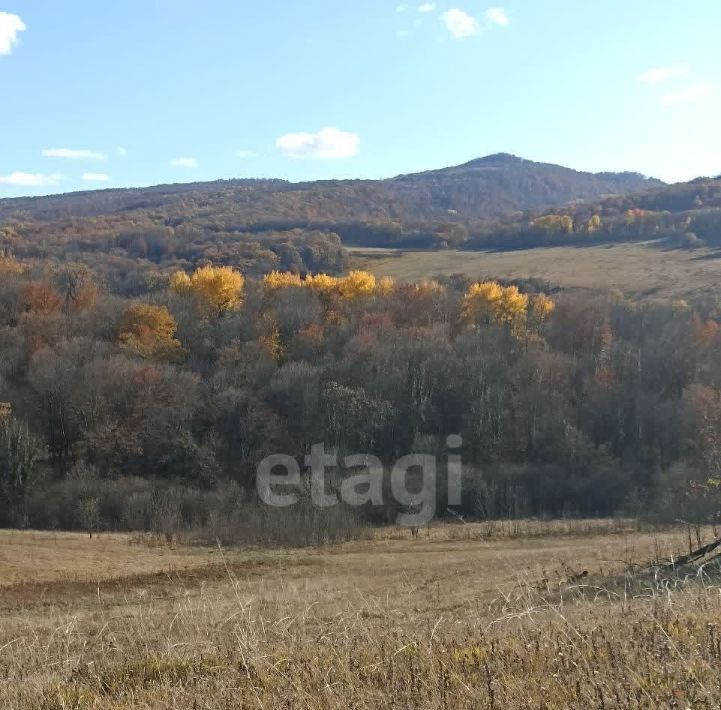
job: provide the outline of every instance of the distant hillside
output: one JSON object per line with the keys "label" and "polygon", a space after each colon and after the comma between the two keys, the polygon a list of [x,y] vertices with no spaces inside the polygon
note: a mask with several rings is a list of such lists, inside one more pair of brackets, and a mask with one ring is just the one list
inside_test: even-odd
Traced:
{"label": "distant hillside", "polygon": [[622,195],[662,185],[660,181],[646,178],[638,173],[586,173],[551,164],[537,163],[507,154],[498,154],[471,161],[463,165],[399,177],[385,182],[386,189],[413,215],[427,219],[447,219],[449,210],[463,220],[495,220],[513,212],[540,209],[576,201],[594,201],[610,195]]}
{"label": "distant hillside", "polygon": [[642,192],[608,198],[597,202],[578,203],[565,207],[527,213],[506,221],[501,225],[494,225],[479,229],[465,243],[465,248],[526,248],[538,246],[648,240],[666,240],[672,246],[693,249],[704,245],[721,246],[721,177],[715,178],[700,178],[689,182],[657,187]]}
{"label": "distant hillside", "polygon": [[572,201],[597,199],[611,195],[621,195],[664,184],[635,173],[585,173],[554,165],[532,162],[505,153],[474,160],[463,165],[376,181],[369,180],[292,183],[280,180],[235,180],[160,186],[145,188],[92,191],[45,197],[0,200],[0,220],[27,219],[46,221],[60,218],[107,215],[131,211],[163,208],[174,211],[215,209],[216,214],[231,213],[246,226],[275,220],[320,221],[353,220],[399,220],[406,223],[455,219],[466,221],[493,220],[511,212],[557,207]]}
{"label": "distant hillside", "polygon": [[343,245],[439,247],[464,244],[501,219],[513,221],[514,214],[594,201],[609,195],[621,195],[663,184],[636,174],[589,174],[501,154],[475,160],[465,165],[380,181],[330,181],[295,184],[279,180],[243,180],[96,191],[45,197],[0,200],[0,250],[20,258],[53,261],[81,261],[104,273],[109,281],[126,290],[129,274],[191,267],[206,261],[239,267],[252,274],[279,268],[297,271],[340,271],[347,265]]}

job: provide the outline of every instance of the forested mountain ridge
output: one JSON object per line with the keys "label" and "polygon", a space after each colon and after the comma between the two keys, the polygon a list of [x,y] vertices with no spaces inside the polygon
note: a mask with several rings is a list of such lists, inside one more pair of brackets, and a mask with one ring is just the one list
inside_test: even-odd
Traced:
{"label": "forested mountain ridge", "polygon": [[534,162],[506,154],[497,154],[474,160],[462,165],[382,180],[341,180],[295,183],[279,180],[230,180],[126,189],[91,191],[51,196],[0,200],[0,220],[47,220],[60,218],[97,216],[144,209],[181,207],[190,201],[200,208],[211,206],[228,208],[234,203],[239,210],[238,217],[248,225],[260,221],[303,219],[321,220],[390,219],[412,222],[427,220],[447,220],[449,209],[459,220],[492,220],[513,211],[549,208],[577,200],[596,200],[604,196],[624,194],[664,184],[636,173],[586,173],[555,165]]}
{"label": "forested mountain ridge", "polygon": [[465,248],[527,248],[551,245],[650,240],[666,240],[670,245],[693,249],[707,244],[713,246],[721,246],[721,177],[713,178],[698,178],[689,182],[657,187],[637,193],[613,196],[598,202],[577,203],[544,211],[530,212],[514,216],[498,224],[483,226],[476,230],[465,243]]}
{"label": "forested mountain ridge", "polygon": [[[539,163],[502,153],[473,160],[463,165],[394,178],[386,183],[389,190],[416,215],[428,219],[448,218],[448,210],[458,218],[465,221],[494,220],[516,211],[524,211],[564,205],[576,201],[594,201],[610,195],[622,195],[663,185],[661,181],[646,178],[638,173],[586,173],[551,164]],[[447,215],[442,215],[438,210],[445,210]]]}
{"label": "forested mountain ridge", "polygon": [[589,174],[500,154],[479,159],[461,166],[378,181],[366,180],[330,181],[295,184],[280,180],[236,180],[86,192],[52,196],[0,200],[0,250],[22,260],[67,261],[83,262],[103,275],[111,290],[133,293],[136,285],[127,283],[130,274],[135,283],[158,270],[189,269],[206,262],[236,267],[249,274],[261,275],[275,269],[337,273],[347,267],[344,245],[445,247],[464,243],[510,213],[557,207],[572,201],[595,200],[610,194],[623,194],[661,184],[637,174]]}

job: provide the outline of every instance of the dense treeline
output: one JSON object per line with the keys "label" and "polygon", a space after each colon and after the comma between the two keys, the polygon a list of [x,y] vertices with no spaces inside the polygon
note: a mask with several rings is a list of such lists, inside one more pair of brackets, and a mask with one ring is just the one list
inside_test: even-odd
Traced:
{"label": "dense treeline", "polygon": [[[568,206],[533,212],[513,210],[517,207],[569,202],[574,196],[574,172],[497,155],[461,167],[373,183],[359,181],[297,185],[276,181],[230,181],[223,183],[84,193],[69,196],[0,201],[0,250],[22,259],[42,259],[58,263],[82,262],[102,275],[112,291],[136,296],[162,273],[212,263],[233,266],[254,277],[276,270],[339,273],[349,264],[343,245],[402,248],[512,249],[649,240],[684,249],[721,245],[721,179],[702,179],[608,198],[600,202],[579,200]],[[613,185],[621,192],[656,184],[633,176],[615,176]],[[465,209],[489,199],[508,210],[493,220],[483,208]],[[554,188],[524,182],[524,175],[539,172]]]}
{"label": "dense treeline", "polygon": [[624,194],[658,184],[635,174],[589,174],[503,155],[481,159],[462,166],[380,181],[335,181],[293,184],[278,180],[235,180],[210,183],[76,193],[68,195],[0,200],[0,249],[21,258],[49,259],[58,262],[81,261],[104,274],[114,290],[119,290],[126,272],[135,273],[126,293],[133,295],[138,273],[162,269],[189,269],[207,262],[230,265],[255,276],[274,270],[339,272],[344,266],[344,254],[339,244],[414,248],[459,246],[489,236],[489,225],[504,215],[564,205],[573,200],[595,200],[610,194]]}
{"label": "dense treeline", "polygon": [[632,195],[609,198],[599,203],[583,203],[538,214],[525,215],[507,220],[505,224],[482,227],[474,231],[463,246],[469,249],[489,248],[508,249],[570,244],[581,245],[603,242],[615,242],[649,240],[663,240],[672,247],[694,249],[706,245],[716,247],[721,245],[721,179],[700,179],[687,183],[669,186]]}
{"label": "dense treeline", "polygon": [[291,184],[282,180],[226,180],[213,182],[82,192],[56,196],[0,200],[0,221],[22,221],[45,222],[73,218],[89,218],[138,212],[175,214],[230,215],[236,224],[244,227],[270,221],[290,222],[296,227],[308,222],[333,222],[364,223],[399,221],[403,224],[447,221],[450,214],[465,222],[494,220],[513,212],[561,206],[575,200],[595,201],[609,195],[622,195],[662,185],[660,181],[647,179],[636,173],[586,173],[551,164],[536,163],[504,153],[471,161],[463,165],[383,180],[334,180]]}
{"label": "dense treeline", "polygon": [[[205,267],[175,274],[132,299],[102,290],[96,275],[82,264],[23,266],[5,257],[0,266],[0,524],[142,527],[150,518],[131,507],[136,500],[151,507],[159,501],[156,486],[175,485],[176,515],[208,519],[218,513],[197,503],[211,498],[220,507],[232,499],[252,501],[256,466],[268,454],[285,453],[302,459],[318,441],[341,453],[373,453],[388,465],[409,452],[446,455],[446,436],[460,433],[465,467],[462,512],[481,517],[532,514],[608,514],[681,496],[717,477],[721,434],[721,368],[719,357],[721,303],[630,303],[618,295],[544,294],[495,283],[471,284],[460,276],[443,283],[397,284],[357,271],[343,277],[272,272],[263,279],[245,278],[231,267]],[[393,511],[386,508],[365,510],[367,517],[385,520]]]}
{"label": "dense treeline", "polygon": [[59,263],[80,262],[99,274],[112,291],[131,295],[142,291],[158,280],[160,274],[210,263],[233,266],[253,275],[259,276],[276,269],[290,270],[301,273],[317,270],[336,274],[347,266],[347,254],[337,234],[313,229],[265,230],[250,234],[234,231],[232,225],[222,224],[217,220],[194,218],[172,220],[142,213],[121,217],[98,217],[84,220],[72,219],[48,223],[11,223],[0,227],[0,253],[11,254],[17,258]]}

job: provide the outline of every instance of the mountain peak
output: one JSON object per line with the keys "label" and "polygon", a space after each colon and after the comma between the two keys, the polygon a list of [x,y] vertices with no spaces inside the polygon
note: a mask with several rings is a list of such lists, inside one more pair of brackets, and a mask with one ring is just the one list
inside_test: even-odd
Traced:
{"label": "mountain peak", "polygon": [[521,164],[531,162],[512,154],[502,152],[478,158],[470,161],[459,167],[485,166],[487,167],[498,166],[504,166],[516,164]]}

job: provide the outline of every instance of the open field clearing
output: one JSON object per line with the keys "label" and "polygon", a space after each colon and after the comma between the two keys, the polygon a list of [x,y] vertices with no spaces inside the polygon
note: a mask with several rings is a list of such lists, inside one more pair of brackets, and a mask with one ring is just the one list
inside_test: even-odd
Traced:
{"label": "open field clearing", "polygon": [[643,531],[630,521],[595,521],[571,524],[516,523],[434,527],[413,540],[407,530],[380,530],[372,538],[326,549],[227,551],[145,544],[137,538],[0,532],[0,706],[4,710],[106,708],[398,708],[718,707],[721,697],[721,594],[716,580],[659,583],[648,577],[631,582],[618,575],[630,564],[689,552],[687,531]]}
{"label": "open field clearing", "polygon": [[369,270],[379,277],[388,276],[404,281],[417,281],[443,275],[462,273],[476,279],[519,279],[538,278],[566,288],[618,289],[632,296],[683,297],[717,289],[721,279],[721,261],[717,252],[706,249],[691,252],[680,250],[665,250],[658,247],[657,242],[585,247],[554,247],[502,252],[446,251],[403,251],[386,249],[350,248],[356,267]]}

